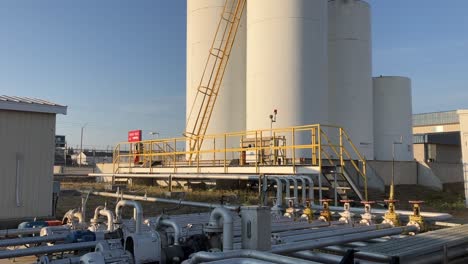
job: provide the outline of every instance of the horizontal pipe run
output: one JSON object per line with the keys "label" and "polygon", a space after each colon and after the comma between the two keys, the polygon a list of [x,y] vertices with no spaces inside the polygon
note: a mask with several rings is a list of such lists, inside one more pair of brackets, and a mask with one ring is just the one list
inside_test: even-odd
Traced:
{"label": "horizontal pipe run", "polygon": [[20,235],[26,235],[35,234],[39,234],[42,228],[42,227],[38,228],[34,228],[16,229],[10,229],[0,230],[0,237],[4,237],[2,238],[9,237],[14,237]]}
{"label": "horizontal pipe run", "polygon": [[236,251],[220,252],[211,253],[207,252],[199,252],[194,254],[189,260],[183,262],[189,264],[194,264],[221,260],[237,258],[250,258],[255,259],[272,263],[287,264],[312,264],[316,262],[314,262],[283,256],[278,255],[266,252],[259,251],[253,250],[234,250]]}
{"label": "horizontal pipe run", "polygon": [[239,180],[258,180],[259,176],[255,175],[226,175],[192,174],[188,174],[186,175],[180,174],[125,174],[101,173],[91,173],[87,176],[102,177],[108,177],[125,178],[129,177],[134,178],[148,178],[167,179],[170,177],[173,179],[183,179],[188,180],[192,179],[193,180],[197,179],[214,180],[218,179]]}
{"label": "horizontal pipe run", "polygon": [[314,239],[306,241],[294,242],[283,245],[278,245],[273,247],[270,251],[271,253],[282,254],[324,247],[334,245],[344,244],[356,241],[361,241],[381,237],[393,235],[410,232],[417,232],[417,228],[413,226],[408,226],[406,227],[396,227],[388,229],[366,232],[365,233],[351,234],[335,237],[331,237],[319,239]]}
{"label": "horizontal pipe run", "polygon": [[[341,256],[319,252],[307,251],[299,251],[301,252],[296,252],[290,255],[293,257],[314,261],[321,263],[338,264],[342,262],[343,256]],[[377,264],[374,262],[359,260],[355,259],[356,263],[365,264]]]}
{"label": "horizontal pipe run", "polygon": [[28,244],[45,243],[59,241],[63,241],[67,239],[68,234],[61,234],[59,235],[41,236],[29,237],[15,238],[11,239],[3,240],[0,241],[0,247],[16,246]]}
{"label": "horizontal pipe run", "polygon": [[[446,213],[426,212],[421,212],[421,216],[434,220],[436,219],[440,221],[452,219],[452,215]],[[382,215],[386,213],[388,211],[385,209],[378,209],[372,208],[372,213],[374,214],[378,214]],[[364,208],[359,208],[354,207],[350,208],[351,212],[360,214],[365,213]],[[408,216],[413,215],[413,211],[411,211],[397,210],[396,213],[401,215]],[[330,210],[333,211],[343,211],[343,207],[331,206],[329,206]],[[312,208],[316,210],[321,210],[324,208],[320,205],[313,205]]]}
{"label": "horizontal pipe run", "polygon": [[169,199],[153,197],[138,196],[136,195],[120,194],[105,192],[99,192],[93,191],[95,192],[90,192],[90,194],[98,196],[118,198],[123,198],[123,199],[139,201],[154,202],[166,203],[173,204],[189,206],[198,207],[208,208],[212,209],[222,207],[233,211],[237,211],[241,208],[238,206],[232,206],[216,204],[197,202],[185,201],[181,200]]}
{"label": "horizontal pipe run", "polygon": [[71,251],[89,249],[93,249],[97,245],[98,241],[88,241],[90,242],[73,243],[67,244],[63,244],[51,246],[43,246],[30,248],[11,250],[0,251],[0,259],[13,258],[27,256],[38,255],[49,254],[59,252]]}

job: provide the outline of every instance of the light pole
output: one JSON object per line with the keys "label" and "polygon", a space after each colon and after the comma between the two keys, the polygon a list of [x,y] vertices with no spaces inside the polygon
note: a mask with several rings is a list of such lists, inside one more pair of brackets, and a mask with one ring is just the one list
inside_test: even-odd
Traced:
{"label": "light pole", "polygon": [[155,136],[159,137],[159,133],[154,131],[149,132],[149,135],[151,135],[153,140],[155,139]]}
{"label": "light pole", "polygon": [[273,137],[273,123],[277,122],[276,121],[277,111],[277,109],[274,109],[273,114],[271,114],[269,115],[270,121],[270,138],[271,136],[270,145],[270,161],[274,163],[275,163],[276,158],[273,152],[273,148],[275,145],[275,140]]}
{"label": "light pole", "polygon": [[394,140],[392,143],[392,173],[390,189],[390,200],[393,200],[394,198],[394,186],[395,168],[395,145],[399,144],[400,146],[403,142],[402,141],[402,136],[400,136],[400,140],[396,142]]}
{"label": "light pole", "polygon": [[87,125],[89,123],[85,123],[82,127],[81,125],[81,132],[80,141],[80,145],[79,162],[79,167],[81,167],[82,161],[83,145],[83,133],[84,129]]}

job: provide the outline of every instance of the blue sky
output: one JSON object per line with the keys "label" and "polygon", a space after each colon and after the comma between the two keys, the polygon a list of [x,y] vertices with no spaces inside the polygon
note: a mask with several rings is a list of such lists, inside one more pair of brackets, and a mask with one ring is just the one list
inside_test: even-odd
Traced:
{"label": "blue sky", "polygon": [[[41,0],[2,0],[0,4],[0,94],[36,97],[68,105],[70,114],[57,118],[57,133],[66,135],[70,146],[79,145],[80,127],[86,124],[83,144],[87,147],[105,148],[125,139],[128,130],[141,128],[147,138],[150,131],[158,131],[162,137],[180,136],[185,124],[185,64],[186,0],[98,0]],[[373,75],[402,75],[411,77],[413,81],[413,109],[414,113],[468,108],[468,15],[468,0],[372,0],[373,22]]]}

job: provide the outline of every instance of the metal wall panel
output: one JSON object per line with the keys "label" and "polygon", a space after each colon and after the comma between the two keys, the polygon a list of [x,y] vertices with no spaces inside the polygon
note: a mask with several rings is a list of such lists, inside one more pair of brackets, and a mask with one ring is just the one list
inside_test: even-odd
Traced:
{"label": "metal wall panel", "polygon": [[0,110],[0,144],[1,148],[0,155],[0,219],[12,219],[25,217],[46,216],[51,215],[51,206],[53,171],[53,167],[55,136],[55,114],[48,114]]}

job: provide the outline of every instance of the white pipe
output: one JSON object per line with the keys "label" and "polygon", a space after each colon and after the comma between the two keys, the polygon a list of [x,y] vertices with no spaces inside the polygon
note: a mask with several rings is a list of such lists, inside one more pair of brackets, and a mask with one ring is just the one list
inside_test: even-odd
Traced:
{"label": "white pipe", "polygon": [[[164,226],[172,227],[172,228],[174,231],[174,245],[179,245],[179,242],[181,234],[181,230],[179,226],[175,221],[167,219],[161,219],[159,223]],[[224,245],[224,240],[223,243]],[[224,217],[223,218],[224,220]],[[224,225],[223,226],[224,228]],[[224,231],[223,232],[224,234]]]}
{"label": "white pipe", "polygon": [[111,177],[130,178],[134,177],[137,178],[153,178],[168,179],[170,175],[174,179],[221,179],[244,180],[258,180],[259,176],[257,175],[221,175],[199,174],[142,174],[123,174],[101,173],[91,173],[87,176],[104,177]]}
{"label": "white pipe", "polygon": [[216,208],[211,212],[210,217],[209,223],[214,226],[218,225],[220,219],[222,218],[223,222],[223,251],[228,251],[233,249],[233,219],[231,213],[226,209],[222,208],[218,207],[220,208]]}
{"label": "white pipe", "polygon": [[100,215],[108,217],[107,218],[107,231],[111,232],[114,231],[114,215],[112,211],[107,209],[103,209],[99,211],[99,213]]}
{"label": "white pipe", "polygon": [[306,200],[307,198],[306,187],[307,189],[306,185],[307,185],[306,181],[302,176],[298,176],[297,179],[301,181],[301,203],[304,208],[306,205]]}
{"label": "white pipe", "polygon": [[79,222],[80,223],[84,223],[84,217],[82,212],[76,211],[78,212],[74,212],[72,215],[72,216],[77,218]]}
{"label": "white pipe", "polygon": [[135,201],[126,200],[122,200],[117,203],[115,210],[115,214],[119,222],[121,219],[121,208],[125,206],[129,206],[133,207],[135,211],[134,214],[135,224],[136,222],[135,229],[135,233],[138,234],[141,232],[141,228],[143,216],[143,210],[140,203],[139,203]]}
{"label": "white pipe", "polygon": [[0,251],[0,259],[21,257],[24,256],[29,256],[47,254],[58,252],[75,251],[75,250],[90,249],[94,248],[99,241],[91,241],[87,242],[75,243],[66,244],[62,244],[51,246],[42,246],[22,249],[10,250]]}
{"label": "white pipe", "polygon": [[34,228],[16,229],[10,229],[0,230],[0,237],[9,237],[21,235],[34,234],[39,234],[42,228],[42,227],[40,228]]}
{"label": "white pipe", "polygon": [[290,183],[289,179],[288,179],[285,177],[278,177],[282,180],[285,181],[285,186],[286,195],[285,197],[287,201],[290,197]]}
{"label": "white pipe", "polygon": [[96,222],[97,222],[98,219],[100,214],[100,212],[99,214],[100,210],[104,209],[106,207],[99,205],[101,206],[97,206],[94,212],[93,221]]}
{"label": "white pipe", "polygon": [[297,206],[298,204],[298,183],[296,178],[292,176],[287,176],[289,177],[285,177],[289,180],[293,182],[294,190],[293,189],[294,201],[294,205]]}

